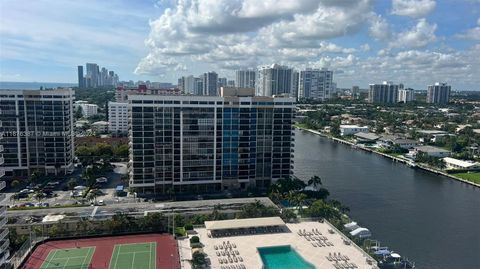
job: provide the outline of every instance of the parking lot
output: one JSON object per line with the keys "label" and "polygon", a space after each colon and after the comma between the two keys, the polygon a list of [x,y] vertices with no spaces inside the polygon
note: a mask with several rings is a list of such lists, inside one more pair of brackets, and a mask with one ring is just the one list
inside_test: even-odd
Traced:
{"label": "parking lot", "polygon": [[[96,180],[97,182],[92,189],[86,187],[84,181],[81,177],[82,169],[77,167],[72,175],[66,176],[64,180],[55,179],[43,184],[30,184],[20,191],[7,193],[8,205],[10,208],[21,207],[41,207],[66,206],[80,204],[89,204],[94,203],[98,205],[127,202],[133,201],[133,198],[127,197],[116,197],[115,187],[118,185],[125,185],[125,182],[122,182],[122,176],[127,175],[127,170],[126,163],[111,163],[113,167],[113,171],[109,172],[104,175],[100,175]],[[68,183],[73,177],[77,183],[71,191],[71,185],[69,188]],[[89,195],[92,191],[96,195]]]}

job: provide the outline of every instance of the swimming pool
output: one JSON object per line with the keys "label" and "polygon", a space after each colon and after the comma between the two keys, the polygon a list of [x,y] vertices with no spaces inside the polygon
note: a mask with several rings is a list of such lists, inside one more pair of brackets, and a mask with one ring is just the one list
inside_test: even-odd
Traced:
{"label": "swimming pool", "polygon": [[263,247],[257,249],[260,255],[265,269],[315,269],[315,267],[303,259],[289,244],[285,246]]}

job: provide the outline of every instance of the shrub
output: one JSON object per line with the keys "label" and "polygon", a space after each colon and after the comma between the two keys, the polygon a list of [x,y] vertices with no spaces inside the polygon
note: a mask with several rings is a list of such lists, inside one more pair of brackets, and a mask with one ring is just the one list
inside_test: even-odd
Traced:
{"label": "shrub", "polygon": [[194,237],[190,238],[190,242],[191,244],[195,244],[200,242],[200,240],[198,236],[192,236]]}

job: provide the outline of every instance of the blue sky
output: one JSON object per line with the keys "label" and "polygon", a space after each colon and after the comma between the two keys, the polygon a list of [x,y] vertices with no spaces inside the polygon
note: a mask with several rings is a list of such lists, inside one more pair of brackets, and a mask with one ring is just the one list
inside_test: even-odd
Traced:
{"label": "blue sky", "polygon": [[401,82],[410,87],[421,89],[436,81],[445,81],[457,89],[480,90],[480,0],[298,0],[286,1],[228,0],[92,1],[41,0],[37,1],[15,0],[1,0],[0,5],[0,81],[76,82],[76,66],[94,62],[118,73],[122,80],[143,80],[175,82],[180,75],[196,75],[212,70],[231,79],[236,68],[254,68],[260,65],[279,63],[301,69],[307,67],[326,67],[335,71],[335,79],[339,87],[359,85],[364,89],[368,84],[387,80]]}

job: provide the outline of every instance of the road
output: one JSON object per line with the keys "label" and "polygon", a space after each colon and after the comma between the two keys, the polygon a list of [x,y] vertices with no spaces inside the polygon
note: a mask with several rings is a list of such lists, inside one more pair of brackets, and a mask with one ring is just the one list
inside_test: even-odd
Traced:
{"label": "road", "polygon": [[[142,214],[146,211],[156,211],[165,213],[172,212],[181,213],[179,212],[191,213],[196,212],[211,211],[217,205],[221,205],[223,210],[233,209],[238,208],[247,203],[252,203],[257,200],[268,206],[275,206],[267,197],[257,197],[255,198],[237,198],[223,199],[207,200],[185,201],[157,203],[148,202],[128,203],[119,203],[109,204],[99,207],[97,212],[103,214],[115,214],[116,212],[133,213],[137,213]],[[44,216],[50,214],[61,214],[83,216],[90,216],[95,207],[90,206],[85,207],[50,208],[40,209],[18,210],[11,210],[7,211],[7,217],[13,217],[36,216]]]}

